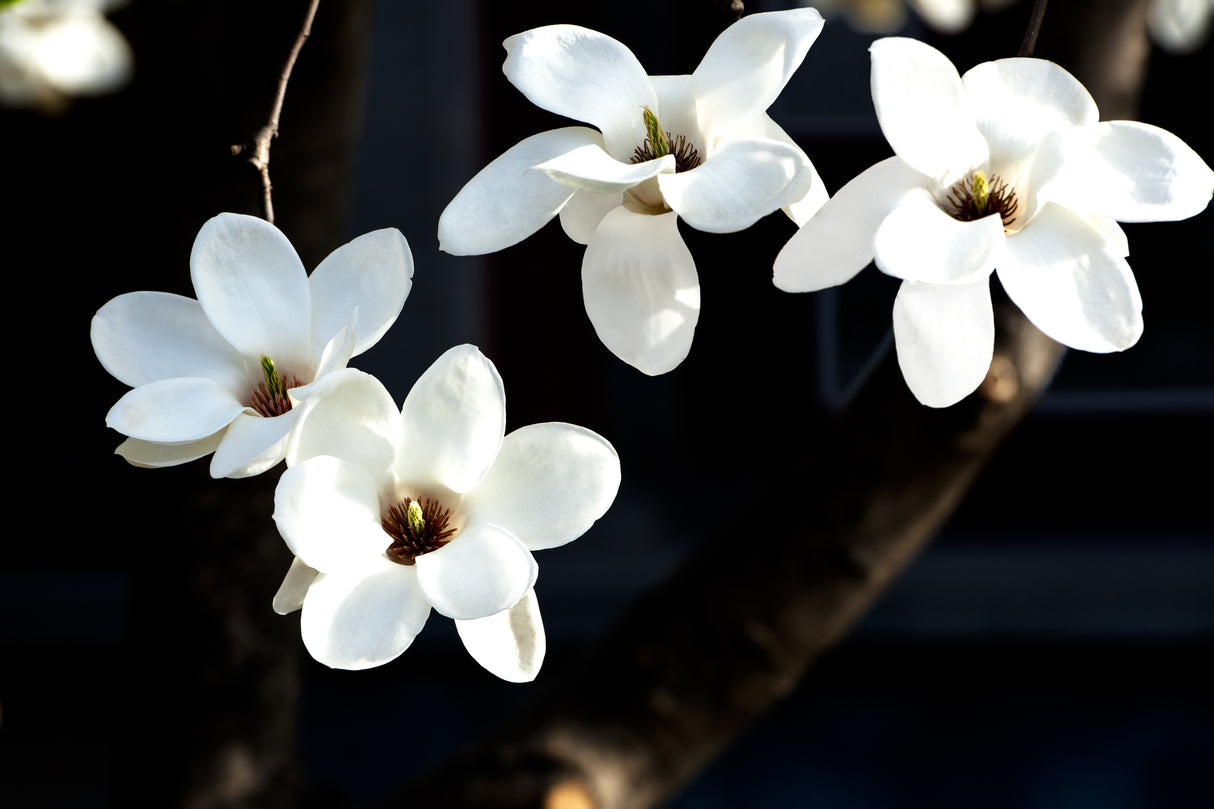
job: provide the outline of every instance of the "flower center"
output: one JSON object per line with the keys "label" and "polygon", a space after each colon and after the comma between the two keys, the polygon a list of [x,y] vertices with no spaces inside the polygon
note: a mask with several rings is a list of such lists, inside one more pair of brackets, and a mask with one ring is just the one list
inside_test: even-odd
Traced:
{"label": "flower center", "polygon": [[976,171],[971,177],[963,179],[952,186],[947,193],[943,210],[958,221],[973,221],[995,213],[1000,214],[1005,230],[1010,227],[1018,210],[1019,204],[1014,189],[1010,188],[1007,183],[996,175],[992,175],[989,183],[984,172]]}
{"label": "flower center", "polygon": [[682,135],[675,136],[661,128],[657,118],[646,105],[643,109],[643,115],[647,136],[643,144],[635,149],[630,163],[636,164],[659,158],[671,153],[675,157],[676,173],[683,172],[697,167],[703,162],[698,152],[690,142]]}
{"label": "flower center", "polygon": [[261,363],[264,378],[252,392],[248,405],[260,415],[268,418],[282,415],[292,409],[292,404],[287,394],[287,389],[303,385],[302,381],[293,375],[282,377],[277,369],[273,360],[262,354]]}
{"label": "flower center", "polygon": [[414,499],[406,496],[388,511],[381,524],[386,533],[392,538],[392,542],[385,552],[389,559],[401,565],[413,566],[417,556],[437,550],[447,544],[458,531],[456,527],[449,527],[452,511],[431,498]]}

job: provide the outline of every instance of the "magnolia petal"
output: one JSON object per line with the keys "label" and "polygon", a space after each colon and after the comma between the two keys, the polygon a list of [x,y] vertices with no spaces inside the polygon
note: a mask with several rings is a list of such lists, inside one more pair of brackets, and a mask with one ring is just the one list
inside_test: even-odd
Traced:
{"label": "magnolia petal", "polygon": [[223,213],[205,222],[195,240],[190,259],[192,280],[201,306],[219,333],[243,355],[256,358],[266,354],[282,367],[294,364],[306,365],[310,361],[311,333],[311,302],[306,272],[290,242],[275,226],[257,217],[231,213]]}
{"label": "magnolia petal", "polygon": [[584,428],[564,423],[546,423],[522,427],[506,436],[494,465],[475,490],[465,497],[462,507],[469,520],[496,524],[507,529],[533,551],[563,545],[582,535],[609,508],[615,497],[620,483],[620,461],[612,445],[598,434]]}
{"label": "magnolia petal", "polygon": [[[336,370],[346,367],[355,352],[356,332],[359,311],[357,307],[349,313],[347,321],[323,347],[314,360],[315,374],[314,379],[318,380]],[[308,384],[289,389],[290,393],[301,399],[312,384]]]}
{"label": "magnolia petal", "polygon": [[332,668],[360,670],[384,664],[398,657],[410,644],[423,627],[429,615],[430,608],[418,583],[415,569],[381,559],[376,567],[362,575],[321,575],[312,582],[303,605],[300,624],[303,643],[315,660]]}
{"label": "magnolia petal", "polygon": [[503,44],[508,54],[502,68],[508,80],[536,105],[557,114],[594,125],[603,133],[607,150],[617,159],[626,160],[645,138],[642,107],[656,107],[657,97],[644,69],[631,51],[620,42],[599,32],[573,25],[551,25],[530,30],[508,38]]}
{"label": "magnolia petal", "polygon": [[297,557],[295,557],[282,583],[273,598],[272,605],[275,612],[281,615],[285,615],[300,609],[305,602],[305,598],[313,581],[320,575],[318,571],[308,566]]}
{"label": "magnolia petal", "polygon": [[146,441],[174,443],[193,442],[210,436],[225,427],[244,410],[244,406],[226,389],[211,379],[189,377],[160,380],[135,388],[122,397],[107,414],[106,425],[125,435]]}
{"label": "magnolia petal", "polygon": [[1125,258],[1129,256],[1129,248],[1127,236],[1116,220],[1104,217],[1087,217],[1087,222],[1108,243],[1108,249],[1113,251],[1119,256]]}
{"label": "magnolia petal", "polygon": [[851,279],[873,260],[875,235],[882,222],[907,194],[923,185],[924,177],[895,156],[874,165],[849,182],[798,230],[777,256],[774,265],[774,284],[786,292],[809,292],[843,284]]}
{"label": "magnolia petal", "polygon": [[435,610],[448,617],[465,620],[487,617],[506,609],[518,602],[535,584],[538,574],[538,567],[531,553],[519,539],[501,527],[489,523],[470,522],[448,543],[437,550],[415,557],[418,581]]}
{"label": "magnolia petal", "polygon": [[874,241],[875,262],[879,269],[892,276],[906,280],[936,284],[972,283],[989,275],[1005,241],[1002,219],[999,214],[992,214],[977,220],[966,222],[958,221],[941,210],[930,193],[924,189],[918,189],[908,194],[879,226]]}
{"label": "magnolia petal", "polygon": [[[829,198],[824,184],[815,167],[809,161],[808,168],[810,183],[809,189],[800,199],[783,206],[783,212],[799,226],[803,225],[819,211]],[[765,113],[738,133],[744,136],[758,136],[778,141],[799,150],[801,149],[786,132],[767,115]]]}
{"label": "magnolia petal", "polygon": [[318,357],[329,339],[346,326],[353,312],[357,311],[355,355],[362,353],[376,343],[396,320],[411,289],[414,264],[408,243],[396,228],[387,228],[365,234],[340,247],[325,258],[309,277],[312,307],[313,356]]}
{"label": "magnolia petal", "polygon": [[663,172],[674,173],[676,166],[675,156],[670,155],[636,164],[619,162],[597,144],[586,144],[535,166],[533,170],[542,172],[563,185],[581,190],[603,194],[623,191]]}
{"label": "magnolia petal", "polygon": [[904,38],[885,38],[876,41],[870,48],[872,66],[871,85],[874,106],[882,131],[897,155],[914,169],[947,187],[987,161],[990,153],[969,109],[966,91],[954,66],[942,53],[924,43]]}
{"label": "magnolia petal", "polygon": [[454,255],[472,255],[496,252],[517,243],[536,232],[560,210],[574,193],[574,189],[560,184],[541,172],[530,171],[533,167],[556,156],[585,145],[602,143],[599,133],[584,127],[570,127],[536,134],[520,142],[489,164],[466,184],[441,214],[438,229],[441,250]]}
{"label": "magnolia petal", "polygon": [[[1007,168],[1022,165],[1035,151],[1049,132],[1094,123],[1098,120],[1097,106],[1085,87],[1068,72],[1054,63],[1040,59],[1010,58],[980,64],[965,73],[962,79],[967,95],[968,107],[989,148],[991,165]],[[1017,183],[1016,171],[1002,178],[1009,183]]]}
{"label": "magnolia petal", "polygon": [[260,474],[284,459],[287,435],[298,421],[298,412],[293,410],[279,416],[268,418],[246,412],[239,415],[232,421],[214,455],[210,467],[210,473],[213,478],[241,478]]}
{"label": "magnolia petal", "polygon": [[104,305],[93,318],[91,326],[92,345],[103,367],[117,379],[133,387],[160,380],[178,377],[208,377],[234,392],[247,384],[243,361],[240,355],[213,327],[196,300],[168,293],[156,292],[136,292],[118,296]]}
{"label": "magnolia petal", "polygon": [[678,149],[677,139],[680,135],[685,139],[685,143],[697,151],[701,158],[709,158],[711,151],[711,142],[702,131],[697,104],[691,85],[691,76],[686,74],[673,76],[651,76],[650,80],[657,95],[657,106],[651,111],[657,116],[661,129],[675,139],[674,148]]}
{"label": "magnolia petal", "polygon": [[288,547],[303,563],[326,574],[373,568],[392,541],[382,528],[378,495],[378,483],[367,471],[352,463],[330,456],[320,456],[288,469],[281,475],[275,491],[273,518]]}
{"label": "magnolia petal", "polygon": [[730,138],[722,142],[707,161],[690,171],[658,175],[657,180],[666,203],[691,226],[702,231],[718,233],[734,232],[748,227],[764,216],[804,197],[812,185],[813,175],[806,155],[798,147],[768,139]]}
{"label": "magnolia petal", "polygon": [[623,196],[621,192],[606,194],[598,194],[579,190],[560,211],[560,223],[566,234],[574,241],[584,245],[588,244],[599,224],[608,212],[622,204]]}
{"label": "magnolia petal", "polygon": [[965,285],[930,285],[904,281],[896,298],[893,313],[893,323],[898,362],[910,390],[921,403],[933,407],[947,407],[959,401],[978,387],[987,374],[993,354],[994,334],[993,311],[987,278]]}
{"label": "magnolia petal", "polygon": [[583,297],[588,315],[601,341],[619,358],[650,376],[665,373],[678,366],[689,353],[701,303],[698,277],[691,255],[678,232],[677,214],[643,215],[619,207],[606,214],[585,251],[582,267]]}
{"label": "magnolia petal", "polygon": [[696,100],[702,129],[709,142],[744,127],[770,107],[800,64],[823,27],[822,17],[816,10],[806,8],[747,15],[729,27],[714,41],[691,76],[691,87]]}
{"label": "magnolia petal", "polygon": [[217,448],[225,432],[221,430],[212,435],[197,441],[180,443],[158,443],[129,438],[119,445],[115,452],[133,466],[148,468],[159,468],[178,465],[206,456]]}
{"label": "magnolia petal", "polygon": [[508,609],[487,617],[473,620],[455,620],[456,629],[467,651],[479,664],[495,676],[510,682],[531,682],[538,674],[546,652],[546,637],[536,597],[532,589],[517,603]]}
{"label": "magnolia petal", "polygon": [[1115,121],[1074,128],[1055,134],[1043,144],[1033,171],[1047,177],[1038,190],[1041,201],[1052,201],[1083,214],[1105,216],[1124,222],[1170,221],[1191,217],[1205,209],[1214,193],[1214,172],[1187,144],[1166,130],[1139,122]]}
{"label": "magnolia petal", "polygon": [[1134,276],[1116,241],[1110,241],[1081,217],[1059,205],[1047,205],[1023,230],[1008,240],[1007,254],[1000,261],[998,275],[1009,297],[1039,329],[1052,338],[1072,348],[1100,353],[1123,350],[1135,344],[1143,333],[1142,302]]}
{"label": "magnolia petal", "polygon": [[402,431],[396,463],[396,478],[424,489],[434,483],[458,493],[470,492],[491,467],[501,445],[505,429],[505,400],[503,383],[493,363],[471,344],[450,348],[419,378],[406,398],[401,412]]}
{"label": "magnolia petal", "polygon": [[299,412],[299,423],[295,432],[289,437],[285,453],[288,466],[293,466],[319,456],[339,457],[363,468],[376,480],[388,480],[400,440],[401,418],[392,396],[377,378],[354,369],[341,369],[330,374],[308,387],[307,397],[293,412]]}

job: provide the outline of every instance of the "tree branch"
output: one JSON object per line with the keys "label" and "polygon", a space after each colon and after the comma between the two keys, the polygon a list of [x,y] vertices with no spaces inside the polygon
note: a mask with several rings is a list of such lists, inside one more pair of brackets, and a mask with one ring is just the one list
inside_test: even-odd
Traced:
{"label": "tree branch", "polygon": [[[1050,381],[1063,349],[1036,329],[1014,306],[1006,302],[996,308],[998,343],[989,373],[977,394],[944,411],[922,407],[909,395],[893,354],[887,355],[843,414],[811,436],[779,436],[791,461],[753,481],[754,499],[727,505],[742,521],[724,520],[721,529],[693,552],[668,579],[635,601],[586,655],[524,711],[393,798],[385,806],[522,808],[548,806],[648,809],[669,800],[750,723],[792,691],[811,663],[845,636],[946,521],[1011,429],[1029,412]],[[1081,66],[1086,53],[1096,49],[1112,58],[1136,53],[1145,30],[1137,23],[1143,0],[1124,0],[1119,8],[1128,24],[1113,27],[1116,38],[1075,37]],[[1108,97],[1137,84],[1104,81],[1105,59],[1079,73],[1104,111],[1123,108]],[[1142,60],[1130,58],[1131,72],[1141,78]],[[1100,14],[1101,3],[1090,3],[1085,10]]]}
{"label": "tree branch", "polygon": [[[274,223],[275,219],[272,198],[272,186],[269,170],[271,141],[279,134],[278,128],[286,91],[295,63],[301,50],[311,31],[311,26],[318,8],[319,0],[310,0],[302,28],[293,45],[281,74],[269,118],[266,124],[260,128],[253,141],[253,153],[248,160],[258,171],[262,180],[264,217],[269,223]],[[234,145],[232,151],[234,156],[240,154],[245,148],[241,145]]]}
{"label": "tree branch", "polygon": [[660,804],[678,790],[750,722],[791,691],[812,661],[842,638],[947,519],[1007,433],[1026,414],[1047,385],[1062,350],[1009,305],[1000,309],[1002,343],[979,394],[945,411],[926,408],[910,397],[891,352],[845,413],[818,434],[800,474],[774,474],[767,479],[787,481],[783,489],[764,488],[754,502],[735,504],[736,513],[761,515],[756,534],[728,524],[687,559],[670,578],[635,602],[573,671],[566,671],[560,683],[486,742],[444,766],[392,805],[524,807],[542,805],[556,793],[579,796],[582,805],[614,809],[640,809]]}

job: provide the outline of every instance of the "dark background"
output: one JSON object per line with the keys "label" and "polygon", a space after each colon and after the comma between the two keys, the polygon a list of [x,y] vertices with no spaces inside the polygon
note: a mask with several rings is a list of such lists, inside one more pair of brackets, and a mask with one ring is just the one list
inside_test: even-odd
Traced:
{"label": "dark background", "polygon": [[[328,806],[374,798],[481,732],[574,658],[633,595],[652,585],[727,512],[730,494],[761,483],[765,463],[782,449],[764,421],[817,418],[833,409],[887,333],[896,283],[871,268],[842,290],[790,296],[771,286],[771,262],[794,228],[778,214],[742,234],[715,236],[682,229],[700,272],[704,309],[690,358],[672,374],[649,379],[612,357],[596,338],[580,303],[580,248],[553,223],[522,244],[483,259],[440,255],[435,234],[440,210],[482,165],[525,136],[566,123],[533,107],[501,76],[502,38],[542,23],[577,22],[620,38],[653,74],[690,72],[727,20],[715,3],[362,3],[339,31],[324,2],[289,93],[271,164],[281,225],[309,266],[355,234],[395,225],[409,238],[418,270],[398,325],[354,365],[379,375],[397,398],[447,346],[472,341],[497,363],[507,386],[509,428],[551,419],[584,424],[611,439],[621,454],[624,482],[614,508],[580,541],[537,556],[549,654],[537,685],[503,684],[479,668],[438,614],[400,660],[370,672],[332,672],[313,662],[299,643],[297,617],[275,617],[268,603],[290,558],[269,521],[274,471],[253,481],[208,481],[204,463],[158,471],[132,469],[111,453],[121,438],[104,428],[104,412],[125,390],[100,369],[87,343],[88,317],[112,296],[142,288],[188,293],[188,247],[202,221],[223,210],[257,213],[256,175],[227,152],[260,127],[304,4],[133,4],[113,17],[133,41],[136,81],[115,98],[79,101],[57,118],[3,110],[5,275],[17,372],[9,383],[15,489],[0,576],[0,804],[17,807],[165,805],[150,798],[209,713],[299,697],[298,726],[276,729],[297,741],[306,800]],[[1016,432],[937,540],[850,638],[815,667],[790,699],[751,729],[673,805],[685,809],[763,806],[1184,808],[1213,805],[1214,725],[1214,550],[1210,498],[1214,419],[1214,339],[1208,311],[1214,262],[1209,211],[1187,222],[1126,226],[1148,325],[1140,344],[1118,356],[1069,353],[1040,407]],[[832,19],[771,113],[806,150],[832,191],[889,152],[870,109],[866,39]],[[1173,131],[1209,160],[1214,153],[1202,89],[1211,79],[1210,47],[1187,57],[1152,50],[1138,118]],[[299,667],[285,695],[250,694],[240,679],[194,677],[226,652],[214,624],[230,610],[257,610],[262,667]],[[914,24],[905,32],[941,47],[961,68],[1016,52],[1028,10],[1020,2],[952,38]],[[1037,54],[1072,68],[1068,4],[1053,4]],[[763,515],[738,534],[738,554],[763,553]],[[361,14],[374,15],[374,43],[356,38]],[[349,89],[366,70],[366,97]]]}

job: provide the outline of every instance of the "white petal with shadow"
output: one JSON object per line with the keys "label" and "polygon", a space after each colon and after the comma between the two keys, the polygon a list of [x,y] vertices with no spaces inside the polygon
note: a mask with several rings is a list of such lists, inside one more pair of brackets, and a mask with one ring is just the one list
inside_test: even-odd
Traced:
{"label": "white petal with shadow", "polygon": [[507,529],[533,551],[563,545],[582,535],[612,504],[620,485],[620,461],[612,445],[596,433],[578,426],[561,423],[544,423],[522,427],[506,436],[494,465],[478,486],[464,499],[462,507],[469,520],[494,523]]}
{"label": "white petal with shadow", "polygon": [[823,27],[822,17],[815,9],[804,8],[777,12],[749,14],[725,29],[712,44],[691,76],[691,87],[697,103],[701,125],[709,141],[741,129],[767,110],[776,99],[798,67]]}
{"label": "white petal with shadow", "polygon": [[537,676],[546,652],[546,637],[536,597],[533,589],[513,606],[496,614],[480,619],[455,621],[456,629],[467,651],[479,664],[491,673],[509,682],[530,682]]}
{"label": "white petal with shadow", "polygon": [[268,418],[252,413],[241,413],[233,420],[215,453],[210,464],[210,473],[213,478],[239,478],[257,475],[275,465],[284,458],[287,436],[298,421],[298,412],[293,410],[278,416]]}
{"label": "white petal with shadow", "polygon": [[118,296],[104,305],[92,319],[91,339],[94,350],[103,367],[116,378],[132,387],[175,377],[205,377],[213,379],[235,393],[247,384],[242,356],[215,329],[196,300],[173,294],[160,292],[135,292]]}
{"label": "white petal with shadow", "polygon": [[397,480],[426,489],[436,484],[454,492],[465,493],[475,487],[492,465],[500,447],[505,430],[505,397],[503,383],[494,365],[475,346],[463,345],[450,348],[418,379],[405,400],[402,410],[402,430],[395,470]]}
{"label": "white petal with shadow", "polygon": [[959,401],[977,388],[988,372],[993,354],[994,324],[988,278],[966,285],[928,285],[904,281],[895,300],[893,320],[897,359],[908,387],[921,403],[933,407],[947,407]]}
{"label": "white petal with shadow", "polygon": [[967,94],[955,67],[943,54],[930,46],[912,39],[892,37],[877,40],[870,48],[872,66],[871,85],[874,106],[883,133],[899,158],[916,170],[947,187],[986,162],[989,156],[987,145],[968,107]]}
{"label": "white petal with shadow", "polygon": [[656,95],[644,69],[631,51],[620,42],[599,32],[573,25],[551,25],[530,30],[508,38],[503,43],[508,55],[502,67],[505,75],[532,103],[551,112],[594,125],[603,133],[608,151],[617,159],[627,160],[635,147],[643,141],[645,133],[641,107],[656,105]]}
{"label": "white petal with shadow", "polygon": [[306,272],[290,242],[277,228],[260,218],[224,212],[204,223],[195,240],[190,259],[191,275],[198,299],[212,324],[242,355],[252,357],[269,356],[282,367],[308,364],[311,359],[311,301]]}
{"label": "white petal with shadow", "polygon": [[518,602],[534,585],[538,575],[538,567],[530,552],[516,536],[494,524],[470,522],[447,544],[437,550],[416,556],[416,568],[419,582],[434,610],[448,617],[464,620],[487,617],[508,608]]}
{"label": "white petal with shadow", "polygon": [[873,241],[876,266],[887,274],[905,280],[936,284],[969,284],[986,277],[993,269],[1005,241],[1003,222],[999,214],[993,214],[968,222],[958,221],[942,211],[929,191],[920,188],[906,195],[881,224]]}
{"label": "white petal with shadow", "polygon": [[607,213],[623,203],[623,193],[599,194],[586,191],[577,191],[560,212],[560,223],[567,236],[576,242],[584,245],[589,244],[594,232]]}
{"label": "white petal with shadow", "polygon": [[847,184],[825,203],[817,213],[797,231],[777,256],[774,265],[774,284],[787,292],[806,292],[820,290],[847,282],[873,261],[875,235],[882,222],[907,194],[923,185],[926,179],[895,156],[870,167]]}
{"label": "white petal with shadow", "polygon": [[531,171],[532,167],[559,155],[585,145],[603,143],[599,133],[584,127],[569,127],[535,134],[515,145],[484,168],[465,185],[440,215],[438,230],[440,249],[453,255],[474,255],[494,252],[516,244],[536,232],[560,210],[574,193],[574,189],[562,185],[541,172]]}
{"label": "white petal with shadow", "polygon": [[106,425],[125,435],[147,441],[177,443],[197,441],[212,435],[227,425],[246,408],[226,389],[211,379],[188,377],[167,379],[140,386],[128,392],[111,408],[106,418]]}
{"label": "white petal with shadow", "polygon": [[748,227],[764,216],[803,198],[810,189],[813,179],[808,160],[800,148],[769,139],[729,138],[722,141],[709,160],[693,169],[675,174],[659,174],[657,180],[666,203],[691,226],[699,230],[716,233],[734,232]]}
{"label": "white petal with shadow", "polygon": [[582,263],[583,297],[588,315],[600,339],[616,356],[650,376],[665,373],[678,366],[689,353],[700,308],[700,289],[693,260],[678,231],[675,212],[653,216],[634,213],[621,206],[604,216],[587,249]]}
{"label": "white petal with shadow", "polygon": [[301,617],[301,634],[306,648],[316,660],[332,668],[359,670],[384,664],[398,657],[411,643],[424,626],[430,609],[412,568],[395,564],[384,559],[378,567],[364,575],[321,575],[312,582],[303,605]]}
{"label": "white petal with shadow", "polygon": [[391,539],[382,528],[378,492],[378,482],[359,466],[331,456],[319,456],[286,470],[280,478],[275,491],[273,518],[288,547],[306,565],[324,573],[372,569],[391,543]]}
{"label": "white petal with shadow", "polygon": [[402,234],[394,227],[366,233],[338,248],[325,258],[309,277],[312,311],[313,357],[320,356],[326,342],[346,326],[353,312],[358,311],[354,331],[357,336],[352,355],[360,354],[376,343],[396,320],[411,289],[414,266],[410,248]]}
{"label": "white petal with shadow", "polygon": [[1124,350],[1139,341],[1143,328],[1141,297],[1131,269],[1121,253],[1120,244],[1110,240],[1081,217],[1061,206],[1049,204],[1016,236],[1008,240],[1007,256],[1001,259],[997,273],[1009,297],[1042,332],[1073,349],[1102,353]]}
{"label": "white petal with shadow", "polygon": [[1126,222],[1171,221],[1188,218],[1204,210],[1214,194],[1214,172],[1187,144],[1166,130],[1139,122],[1115,121],[1074,128],[1055,134],[1044,143],[1033,170],[1040,178],[1038,193],[1042,201],[1052,201],[1085,215],[1098,215]]}

